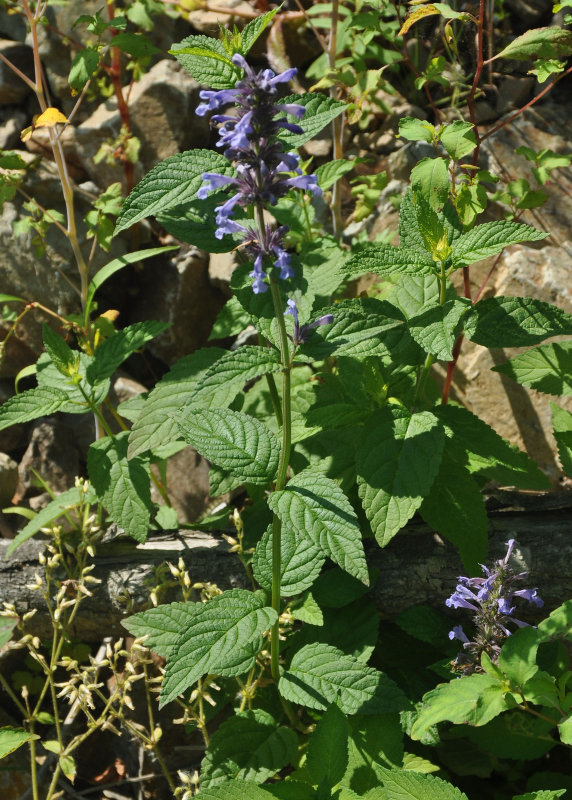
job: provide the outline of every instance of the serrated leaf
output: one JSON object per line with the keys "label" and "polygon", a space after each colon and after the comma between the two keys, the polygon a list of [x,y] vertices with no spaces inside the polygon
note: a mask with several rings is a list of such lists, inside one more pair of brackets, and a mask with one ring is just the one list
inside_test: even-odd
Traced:
{"label": "serrated leaf", "polygon": [[399,120],[399,136],[411,141],[424,141],[428,143],[432,143],[435,132],[435,127],[430,123],[425,120],[409,117],[404,117]]}
{"label": "serrated leaf", "polygon": [[336,159],[320,166],[315,173],[318,179],[318,184],[323,191],[325,191],[330,188],[342,177],[351,171],[355,168],[355,162],[344,158]]}
{"label": "serrated leaf", "polygon": [[360,359],[372,355],[382,355],[388,352],[384,341],[392,342],[408,333],[400,316],[392,307],[373,298],[362,298],[351,300],[345,300],[332,306],[320,309],[314,316],[318,317],[331,312],[335,319],[328,326],[322,326],[312,331],[309,341],[299,348],[298,354],[317,360],[321,360],[335,354],[339,356],[352,356]]}
{"label": "serrated leaf", "polygon": [[200,605],[199,603],[183,602],[174,602],[169,604],[163,604],[128,617],[122,621],[122,625],[134,636],[138,638],[145,636],[145,645],[162,657],[168,658],[173,648],[177,643],[180,637],[181,631],[189,622]]}
{"label": "serrated leaf", "polygon": [[98,501],[94,491],[90,486],[86,494],[76,487],[72,487],[56,497],[50,502],[45,507],[35,514],[25,526],[10,543],[7,549],[6,556],[9,557],[14,551],[19,546],[37,533],[41,528],[46,527],[56,520],[63,516],[65,512],[72,509],[77,506],[82,502],[89,504]]}
{"label": "serrated leaf", "polygon": [[226,303],[218,315],[209,336],[209,341],[235,336],[248,327],[251,321],[250,315],[245,310],[239,302],[237,298],[233,295]]}
{"label": "serrated leaf", "polygon": [[42,336],[45,350],[51,361],[58,371],[65,376],[69,377],[73,370],[79,356],[78,351],[74,352],[61,337],[52,330],[45,322],[42,326]]}
{"label": "serrated leaf", "polygon": [[309,740],[306,761],[306,768],[314,785],[319,785],[325,780],[330,788],[341,781],[348,763],[348,720],[334,702],[326,710],[316,726]]}
{"label": "serrated leaf", "polygon": [[289,611],[293,618],[301,621],[315,627],[321,627],[324,623],[324,619],[322,611],[315,600],[311,592],[306,592],[303,596],[291,602],[289,606]]}
{"label": "serrated leaf", "polygon": [[401,765],[403,756],[403,733],[398,714],[382,714],[371,716],[356,716],[350,719],[349,756],[348,770],[342,780],[342,784],[351,788],[362,796],[368,791],[380,786],[383,766],[393,768]]}
{"label": "serrated leaf", "polygon": [[568,476],[572,476],[572,414],[566,410],[551,402],[551,407],[554,432],[554,436],[556,440],[560,462],[564,471]]}
{"label": "serrated leaf", "polygon": [[517,356],[502,364],[494,366],[493,370],[507,375],[521,385],[549,394],[566,397],[572,395],[572,342],[562,342],[539,346]]}
{"label": "serrated leaf", "polygon": [[449,155],[453,160],[458,161],[475,150],[477,143],[472,123],[459,120],[446,124],[441,133],[439,139],[442,144]]}
{"label": "serrated leaf", "polygon": [[397,274],[408,275],[431,274],[435,268],[435,263],[427,252],[424,256],[416,250],[397,247],[387,244],[370,244],[345,261],[343,268],[344,273],[350,278],[355,278],[366,273],[373,273],[385,277]]}
{"label": "serrated leaf", "polygon": [[89,383],[95,384],[111,377],[118,367],[133,353],[168,328],[170,323],[151,320],[135,323],[117,332],[109,338],[103,341],[96,350],[93,358],[86,371],[86,376]]}
{"label": "serrated leaf", "polygon": [[537,629],[542,638],[542,642],[560,638],[564,639],[572,637],[572,600],[568,600],[556,609],[545,619],[540,622]]}
{"label": "serrated leaf", "polygon": [[68,397],[67,393],[63,390],[47,386],[39,386],[9,398],[0,408],[0,431],[17,423],[26,422],[55,413],[66,404]]}
{"label": "serrated leaf", "polygon": [[215,786],[230,779],[249,780],[258,783],[262,783],[288,764],[296,756],[297,738],[294,730],[282,726],[278,727],[272,716],[259,708],[251,711],[239,712],[234,716],[224,721],[212,736],[201,766],[201,785],[203,789]]}
{"label": "serrated leaf", "polygon": [[412,516],[429,493],[438,472],[444,445],[444,431],[436,417],[430,412],[421,412],[411,415],[405,410],[386,407],[373,415],[368,423],[357,450],[358,489],[362,504],[379,544],[383,547],[393,538]]}
{"label": "serrated leaf", "polygon": [[92,48],[86,48],[78,52],[74,58],[71,65],[68,80],[71,88],[77,91],[81,91],[87,82],[97,70],[99,63],[99,54],[97,50]]}
{"label": "serrated leaf", "polygon": [[277,7],[256,18],[247,24],[243,29],[241,33],[240,44],[241,54],[246,55],[281,8]]}
{"label": "serrated leaf", "polygon": [[398,228],[400,243],[402,248],[418,252],[422,258],[428,261],[432,261],[431,257],[427,250],[425,243],[419,229],[416,206],[414,201],[412,189],[408,187],[403,196],[399,210],[399,219]]}
{"label": "serrated leaf", "polygon": [[93,404],[98,405],[104,402],[109,390],[110,384],[108,378],[91,385],[87,377],[87,371],[94,358],[82,352],[77,352],[76,356],[77,360],[75,367],[81,388],[72,379],[64,378],[47,353],[42,354],[36,364],[36,373],[39,387],[57,391],[66,391],[66,401],[59,410],[66,413],[79,414],[90,412],[91,408],[85,397],[86,393]]}
{"label": "serrated leaf", "polygon": [[290,480],[285,489],[271,494],[268,500],[269,507],[280,517],[284,526],[293,528],[297,533],[305,535],[326,555],[345,570],[358,579],[367,584],[369,580],[368,573],[358,520],[348,499],[335,481],[322,474],[308,470],[300,473]]}
{"label": "serrated leaf", "polygon": [[156,385],[144,402],[143,410],[131,429],[128,454],[130,458],[148,450],[153,450],[160,445],[182,438],[177,425],[172,415],[177,409],[191,405],[195,396],[197,384],[212,365],[227,352],[220,348],[208,347],[197,351],[180,359]]}
{"label": "serrated leaf", "polygon": [[207,459],[245,482],[264,486],[274,478],[278,465],[280,446],[277,439],[264,424],[249,415],[228,410],[193,411],[189,412],[185,408],[174,416],[183,438]]}
{"label": "serrated leaf", "polygon": [[438,777],[408,770],[387,769],[381,768],[384,796],[389,800],[468,800],[467,796],[459,789],[450,783]]}
{"label": "serrated leaf", "polygon": [[558,335],[572,335],[572,316],[555,306],[532,298],[522,297],[504,297],[500,296],[485,299],[475,304],[465,318],[465,334],[472,342],[491,348],[519,347],[538,344],[547,338]]}
{"label": "serrated leaf", "polygon": [[137,59],[150,57],[150,56],[160,52],[159,48],[155,47],[149,39],[144,35],[140,33],[128,32],[122,32],[112,37],[111,46],[116,47]]}
{"label": "serrated leaf", "polygon": [[535,627],[530,626],[516,631],[503,643],[497,664],[517,691],[523,688],[527,681],[537,673],[536,656],[541,637]]}
{"label": "serrated leaf", "polygon": [[412,337],[426,353],[434,355],[438,360],[447,361],[453,361],[452,351],[462,327],[463,318],[471,306],[471,300],[459,297],[448,301],[443,304],[436,304],[425,308],[418,314],[409,318],[407,324]]}
{"label": "serrated leaf", "polygon": [[0,727],[0,758],[3,758],[13,752],[26,743],[34,739],[39,739],[40,737],[25,730],[11,726]]}
{"label": "serrated leaf", "polygon": [[572,31],[555,26],[529,30],[517,37],[505,48],[496,54],[495,58],[506,58],[525,61],[535,58],[556,58],[569,56],[572,45]]}
{"label": "serrated leaf", "polygon": [[449,175],[446,161],[442,158],[430,158],[429,157],[420,160],[413,169],[411,173],[411,186],[414,194],[422,194],[430,204],[433,209],[441,208],[447,199],[449,188]]}
{"label": "serrated leaf", "polygon": [[558,724],[558,730],[560,738],[563,743],[567,745],[572,745],[572,715],[569,715],[566,719]]}
{"label": "serrated leaf", "polygon": [[408,702],[405,696],[396,684],[384,674],[343,653],[336,648],[326,644],[312,644],[304,647],[295,653],[288,670],[283,673],[279,683],[279,690],[282,696],[291,701],[315,709],[324,710],[335,701],[343,713],[350,714],[375,714],[398,711],[406,707]]}
{"label": "serrated leaf", "polygon": [[462,676],[440,685],[423,696],[423,704],[411,731],[411,738],[419,740],[430,727],[440,722],[447,720],[455,724],[484,725],[508,707],[503,697],[504,687],[494,678],[486,674],[475,674],[468,676]]}
{"label": "serrated leaf", "polygon": [[272,608],[264,607],[265,593],[234,589],[217,596],[200,606],[184,629],[180,633],[180,638],[172,648],[167,664],[161,692],[160,708],[191,686],[203,675],[209,673],[221,676],[231,676],[244,674],[254,666],[258,654],[262,647],[262,634],[273,625],[278,616]]}
{"label": "serrated leaf", "polygon": [[112,519],[127,533],[140,542],[144,542],[147,536],[152,505],[150,494],[150,464],[138,456],[128,461],[127,452],[129,431],[124,431],[112,437],[105,437],[94,442],[88,452],[87,464],[90,480],[98,496]]}
{"label": "serrated leaf", "polygon": [[469,265],[501,252],[504,248],[513,244],[525,241],[538,241],[546,238],[549,234],[524,224],[503,220],[499,220],[479,225],[461,236],[454,242],[451,256],[453,265],[457,268]]}
{"label": "serrated leaf", "polygon": [[280,138],[284,143],[287,149],[297,149],[312,139],[345,110],[346,104],[321,93],[308,93],[300,95],[289,95],[280,101],[285,104],[294,103],[305,106],[306,111],[301,120],[287,115],[289,121],[299,125],[305,131],[300,134],[287,131],[281,131]]}
{"label": "serrated leaf", "polygon": [[[363,663],[367,663],[373,652],[379,636],[379,618],[374,605],[365,597],[361,597],[348,604],[343,601],[343,596],[337,599],[342,608],[326,608],[323,612],[323,622],[319,627],[312,623],[304,628],[296,636],[297,648],[307,644],[322,643],[333,646]],[[312,591],[312,596],[321,602],[323,594],[319,589],[319,582],[316,582],[317,592]],[[342,584],[340,594],[343,594],[344,587]],[[341,573],[337,570],[340,575],[347,575],[347,573]],[[363,588],[364,584],[357,584]]]}
{"label": "serrated leaf", "polygon": [[486,423],[467,409],[453,404],[437,407],[435,412],[445,425],[448,436],[454,437],[454,443],[468,456],[460,458],[461,464],[465,464],[470,473],[497,481],[503,485],[514,485],[524,489],[545,489],[549,487],[549,481],[529,456],[505,440]]}
{"label": "serrated leaf", "polygon": [[234,169],[223,155],[207,150],[195,149],[176,154],[167,158],[155,166],[132,191],[126,199],[116,223],[115,234],[147,217],[166,212],[173,208],[194,200],[197,192],[203,183],[202,173],[213,172],[225,175],[233,175]]}
{"label": "serrated leaf", "polygon": [[192,75],[198,82],[215,90],[234,88],[237,81],[241,77],[242,70],[234,66],[221,41],[205,35],[192,35],[175,44],[169,52],[176,58],[186,71]]}
{"label": "serrated leaf", "polygon": [[228,253],[237,245],[233,236],[225,235],[221,239],[216,237],[216,231],[219,227],[216,222],[215,208],[226,201],[227,196],[219,192],[209,195],[205,200],[194,200],[183,205],[173,207],[165,213],[160,212],[156,213],[156,219],[167,231],[180,240],[194,245],[210,253]]}
{"label": "serrated leaf", "polygon": [[488,519],[483,498],[479,486],[467,471],[448,455],[446,449],[440,465],[438,474],[428,496],[424,499],[420,509],[421,516],[430,527],[454,544],[459,550],[465,568],[470,575],[478,571],[478,565],[486,560],[488,539]]}
{"label": "serrated leaf", "polygon": [[565,795],[567,790],[565,789],[553,790],[542,790],[514,796],[512,800],[554,800]]}
{"label": "serrated leaf", "polygon": [[254,783],[240,780],[233,780],[214,786],[203,789],[195,796],[201,800],[271,800],[273,795]]}
{"label": "serrated leaf", "polygon": [[236,350],[227,352],[210,367],[200,379],[197,384],[193,404],[202,408],[225,407],[232,401],[245,384],[260,376],[271,373],[278,373],[282,369],[278,351],[267,347],[251,346],[247,345]]}
{"label": "serrated leaf", "polygon": [[545,720],[528,715],[524,716],[522,710],[517,708],[506,712],[482,727],[475,727],[468,729],[467,734],[469,741],[480,750],[496,758],[503,759],[507,758],[518,760],[525,763],[542,757],[557,745],[557,741],[553,736],[554,726]]}
{"label": "serrated leaf", "polygon": [[[281,596],[288,597],[302,593],[311,587],[318,576],[325,561],[325,556],[319,548],[305,535],[287,526],[283,526],[281,533]],[[253,558],[252,564],[254,576],[262,588],[270,591],[272,587],[272,531],[270,527],[263,535],[256,548]]]}

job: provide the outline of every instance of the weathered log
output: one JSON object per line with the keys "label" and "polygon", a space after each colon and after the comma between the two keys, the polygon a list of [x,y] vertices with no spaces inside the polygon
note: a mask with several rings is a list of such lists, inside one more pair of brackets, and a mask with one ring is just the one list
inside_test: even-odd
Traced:
{"label": "weathered log", "polygon": [[[249,586],[249,581],[239,561],[221,535],[186,530],[153,536],[143,545],[120,534],[99,545],[95,560],[96,568],[93,574],[103,582],[91,597],[84,600],[73,633],[84,641],[100,641],[103,636],[125,636],[121,621],[126,616],[149,606],[149,593],[156,580],[156,568],[166,561],[175,563],[182,557],[193,581],[216,583],[222,589]],[[505,543],[510,538],[517,538],[516,552],[520,565],[531,574],[526,586],[537,586],[548,610],[554,608],[572,595],[572,494],[539,496],[505,493],[501,496],[505,506],[499,508],[497,500],[489,498],[489,542],[490,558],[500,558],[506,550]],[[405,609],[423,603],[445,610],[444,601],[454,587],[457,575],[464,573],[457,551],[433,532],[420,520],[415,519],[382,551],[373,539],[365,542],[368,561],[379,573],[371,592],[382,617],[389,620]],[[14,603],[19,613],[38,608],[30,624],[31,632],[44,637],[50,637],[49,618],[40,595],[26,587],[34,581],[34,573],[42,571],[37,558],[43,547],[42,542],[32,540],[21,546],[8,560],[3,557],[10,542],[0,540],[0,601]]]}

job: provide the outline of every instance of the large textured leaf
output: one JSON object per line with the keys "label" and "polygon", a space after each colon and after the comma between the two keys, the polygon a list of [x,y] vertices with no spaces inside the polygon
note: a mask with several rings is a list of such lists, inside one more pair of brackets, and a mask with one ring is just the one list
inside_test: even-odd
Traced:
{"label": "large textured leaf", "polygon": [[277,614],[272,608],[264,607],[265,593],[234,589],[217,596],[200,606],[180,634],[179,640],[171,650],[162,687],[160,707],[165,705],[207,673],[223,676],[243,675],[254,665],[256,657],[262,646],[262,634],[276,622]]}
{"label": "large textured leaf", "polygon": [[458,459],[471,473],[479,475],[489,480],[497,481],[503,485],[513,485],[525,489],[545,489],[549,487],[549,481],[529,456],[505,440],[488,425],[465,408],[451,404],[437,408],[435,412],[445,425],[447,434],[463,454]]}
{"label": "large textured leaf", "polygon": [[443,305],[437,304],[425,308],[418,314],[408,319],[408,326],[412,337],[426,352],[435,356],[438,360],[451,361],[453,357],[452,352],[457,337],[462,327],[462,319],[471,306],[470,300],[459,297],[445,302]]}
{"label": "large textured leaf", "polygon": [[224,721],[212,736],[201,766],[201,785],[203,789],[217,785],[232,779],[238,779],[262,783],[288,764],[296,756],[297,746],[297,737],[293,730],[284,726],[279,727],[269,713],[260,709],[250,711],[240,712]]}
{"label": "large textured leaf", "polygon": [[240,43],[240,48],[243,55],[247,54],[280,9],[279,7],[257,17],[247,24],[241,32]]}
{"label": "large textured leaf", "polygon": [[457,161],[463,158],[474,150],[477,145],[473,126],[471,122],[457,120],[446,124],[440,135],[440,141],[447,151],[451,158]]}
{"label": "large textured leaf", "polygon": [[272,800],[273,795],[254,783],[240,780],[233,780],[214,786],[203,789],[195,796],[200,800]]}
{"label": "large textured leaf", "polygon": [[512,687],[518,690],[522,690],[527,681],[535,675],[539,669],[536,663],[536,656],[542,636],[535,627],[529,626],[515,631],[504,643],[498,658],[498,665],[510,682]]}
{"label": "large textured leaf", "polygon": [[86,393],[95,405],[103,403],[109,391],[110,382],[107,378],[91,382],[88,373],[89,368],[93,361],[93,357],[83,353],[78,353],[77,370],[80,381],[81,388],[70,379],[64,378],[47,353],[42,353],[36,364],[36,374],[38,382],[38,388],[47,388],[67,392],[67,401],[59,410],[66,413],[80,414],[90,412],[90,406],[85,397]]}
{"label": "large textured leaf", "polygon": [[280,357],[277,350],[272,350],[266,347],[244,346],[235,351],[230,351],[226,353],[211,366],[200,379],[197,385],[193,405],[203,408],[222,407],[230,403],[246,383],[265,374],[279,372],[281,368]]}
{"label": "large textured leaf", "polygon": [[130,458],[141,453],[182,437],[172,415],[178,408],[191,406],[195,396],[197,384],[213,364],[227,352],[220,348],[208,347],[197,351],[179,360],[163,378],[158,382],[145,401],[142,412],[136,420],[130,433],[129,452]]}
{"label": "large textured leaf", "polygon": [[427,775],[409,770],[403,770],[380,768],[383,784],[383,797],[387,800],[468,800],[467,796],[459,789],[450,783],[433,775]]}
{"label": "large textured leaf", "polygon": [[389,244],[372,244],[359,251],[344,263],[342,269],[350,279],[370,272],[384,277],[396,274],[412,275],[425,274],[431,274],[435,268],[435,263],[427,253],[423,254],[415,249],[408,249],[404,247],[396,247]]}
{"label": "large textured leaf", "polygon": [[171,52],[187,72],[191,74],[198,82],[213,89],[222,89],[233,88],[241,74],[242,70],[234,66],[221,41],[212,37],[203,35],[193,35],[187,37],[173,46]]}
{"label": "large textured leaf", "polygon": [[413,197],[413,192],[409,187],[403,196],[399,211],[399,225],[398,229],[400,242],[401,247],[416,251],[424,259],[431,258],[419,229],[416,206]]}
{"label": "large textured leaf", "polygon": [[349,754],[349,765],[341,782],[361,795],[370,790],[381,785],[382,767],[399,767],[403,759],[403,733],[398,714],[383,714],[372,716],[356,716],[350,719]]}
{"label": "large textured leaf", "polygon": [[503,686],[494,678],[487,674],[476,674],[453,679],[448,683],[441,684],[423,696],[422,707],[412,727],[411,735],[412,739],[420,739],[431,726],[446,720],[457,724],[484,725],[508,707],[503,696]]}
{"label": "large textured leaf", "polygon": [[304,116],[299,120],[289,116],[289,121],[299,125],[305,131],[300,134],[282,131],[280,137],[288,149],[296,149],[312,139],[345,110],[346,104],[340,101],[335,100],[326,95],[315,92],[299,95],[290,95],[283,99],[282,103],[294,103],[302,105],[307,109]]}
{"label": "large textured leaf", "polygon": [[115,371],[126,358],[169,327],[168,323],[153,320],[135,323],[118,332],[101,343],[96,350],[92,361],[87,369],[86,374],[89,384],[94,384],[112,376]]}
{"label": "large textured leaf", "polygon": [[549,234],[521,223],[501,220],[480,224],[457,239],[453,246],[451,259],[455,267],[466,266],[501,252],[503,248],[516,243],[526,241],[536,241],[546,238]]}
{"label": "large textured leaf", "polygon": [[[299,594],[310,588],[319,575],[325,560],[325,555],[306,535],[295,530],[289,526],[283,526],[281,533],[281,596],[288,597]],[[268,591],[272,589],[272,531],[270,527],[264,534],[257,545],[253,558],[252,564],[254,575],[260,586]]]}
{"label": "large textured leaf", "polygon": [[307,537],[326,555],[346,571],[363,582],[368,583],[368,573],[358,520],[349,501],[335,481],[318,472],[307,470],[300,473],[290,480],[285,489],[271,494],[268,501],[270,507],[280,518],[284,526],[293,529],[298,533]]}
{"label": "large textured leaf", "polygon": [[294,656],[288,670],[283,673],[279,683],[279,690],[283,697],[293,702],[324,711],[331,703],[335,702],[345,714],[375,714],[399,711],[406,707],[408,702],[405,696],[396,684],[384,674],[345,654],[336,648],[326,644],[310,644],[300,649]]}
{"label": "large textured leaf", "polygon": [[345,772],[348,761],[348,720],[336,704],[331,704],[319,721],[309,740],[307,753],[306,768],[313,784],[320,785],[325,778],[330,788],[339,783]]}
{"label": "large textured leaf", "polygon": [[[318,328],[313,331],[307,344],[302,345],[298,352],[302,355],[318,360],[323,359],[335,354],[339,356],[344,355],[362,359],[370,355],[381,355],[388,352],[384,342],[397,334],[402,335],[403,323],[395,309],[373,298],[346,300],[329,307],[320,310],[316,317],[329,313],[333,314],[334,319],[331,324]],[[393,317],[388,315],[393,312]]]}
{"label": "large textured leaf", "polygon": [[505,58],[526,61],[533,58],[554,59],[569,55],[572,48],[572,31],[553,26],[529,30],[517,37],[506,47],[497,54],[494,58]]}
{"label": "large textured leaf", "polygon": [[538,344],[548,337],[559,335],[572,335],[572,316],[555,306],[532,298],[520,297],[507,297],[499,296],[485,299],[475,304],[465,318],[465,335],[473,342],[491,348],[518,347]]}
{"label": "large textured leaf", "polygon": [[441,207],[447,198],[449,187],[449,175],[445,159],[440,158],[424,158],[419,161],[413,169],[411,173],[411,184],[414,194],[421,194],[429,203],[434,210]]}
{"label": "large textured leaf", "polygon": [[572,396],[572,342],[562,342],[539,346],[517,356],[502,364],[493,367],[494,370],[507,375],[521,385],[532,388],[538,391],[559,396]]}
{"label": "large textured leaf", "polygon": [[245,482],[261,485],[265,485],[275,476],[278,465],[280,446],[278,440],[265,425],[249,415],[224,409],[218,410],[188,412],[184,410],[176,415],[177,423],[184,439],[207,459]]}
{"label": "large textured leaf", "polygon": [[126,199],[117,221],[115,232],[119,232],[147,217],[166,212],[170,209],[195,199],[197,191],[203,183],[202,173],[213,172],[226,175],[233,175],[233,168],[224,156],[213,151],[196,149],[173,155],[156,165],[132,191]]}
{"label": "large textured leaf", "polygon": [[139,457],[128,460],[127,456],[128,438],[129,433],[125,431],[117,435],[96,440],[91,446],[88,452],[87,464],[90,480],[98,496],[112,519],[127,533],[140,542],[145,541],[149,527],[150,513],[152,506],[150,494],[150,468],[148,462]]}
{"label": "large textured leaf", "polygon": [[202,604],[187,602],[174,602],[169,604],[162,604],[124,619],[121,624],[135,637],[147,637],[145,641],[146,646],[161,656],[168,658],[179,640],[181,632]]}
{"label": "large textured leaf", "polygon": [[357,453],[358,488],[364,509],[377,539],[383,548],[413,515],[429,492],[438,472],[444,445],[444,430],[433,413],[421,412],[411,415],[403,409],[395,407],[386,407],[373,415],[364,432]]}
{"label": "large textured leaf", "polygon": [[564,471],[568,476],[572,477],[572,414],[568,411],[552,403],[551,406],[554,431],[554,436],[557,443],[559,457]]}
{"label": "large textured leaf", "polygon": [[486,560],[487,552],[488,522],[484,501],[479,486],[463,466],[449,456],[445,450],[437,476],[428,496],[424,499],[420,509],[421,515],[430,527],[457,546],[468,574],[480,574],[478,565]]}
{"label": "large textured leaf", "polygon": [[0,408],[0,431],[17,423],[27,422],[42,416],[51,414],[59,410],[68,401],[68,394],[63,390],[45,386],[39,386],[14,396],[5,402]]}

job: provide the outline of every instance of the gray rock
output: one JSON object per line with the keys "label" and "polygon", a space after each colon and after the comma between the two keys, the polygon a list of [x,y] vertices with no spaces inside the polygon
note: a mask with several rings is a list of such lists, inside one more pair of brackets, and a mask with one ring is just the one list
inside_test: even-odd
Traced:
{"label": "gray rock", "polygon": [[40,420],[34,424],[29,445],[19,464],[19,478],[18,495],[23,498],[27,493],[38,494],[34,489],[38,484],[33,472],[36,472],[49,486],[52,491],[61,492],[73,487],[75,478],[80,472],[79,454],[72,431],[58,415]]}
{"label": "gray rock", "polygon": [[[209,464],[191,447],[186,447],[167,460],[167,489],[172,506],[177,512],[179,524],[190,523],[196,521],[206,508],[209,498]],[[162,502],[158,490],[152,481],[151,486],[151,497],[154,502]]]}
{"label": "gray rock", "polygon": [[548,25],[553,4],[552,0],[504,0],[504,5],[507,10],[512,13],[512,17],[517,23],[517,27],[519,31],[538,24],[544,21],[544,17]]}
{"label": "gray rock", "polygon": [[7,454],[0,451],[0,509],[9,505],[18,485],[18,464]]}
{"label": "gray rock", "polygon": [[[2,60],[0,60],[0,105],[18,104],[31,94],[31,90],[25,82]],[[34,79],[33,50],[25,44],[4,39],[0,39],[0,53],[29,78]]]}
{"label": "gray rock", "polygon": [[231,252],[227,253],[222,253],[210,254],[208,271],[210,280],[212,285],[224,292],[227,297],[231,297],[230,283],[231,277],[234,270],[238,263],[236,253]]}
{"label": "gray rock", "polygon": [[27,118],[25,113],[17,108],[11,107],[0,109],[0,149],[7,149],[18,148],[20,144],[20,135],[22,130],[26,125]]}
{"label": "gray rock", "polygon": [[496,113],[501,116],[509,111],[517,109],[523,106],[531,98],[536,82],[535,76],[504,76],[500,83],[496,106]]}

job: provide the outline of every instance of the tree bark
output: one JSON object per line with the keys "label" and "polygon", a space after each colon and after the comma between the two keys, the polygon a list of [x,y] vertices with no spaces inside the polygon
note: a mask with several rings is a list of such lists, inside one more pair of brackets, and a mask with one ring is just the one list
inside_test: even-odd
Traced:
{"label": "tree bark", "polygon": [[[157,582],[156,571],[166,561],[176,564],[181,556],[193,582],[215,582],[221,589],[248,588],[250,584],[242,566],[221,535],[185,530],[151,536],[145,544],[140,544],[122,534],[108,535],[97,549],[94,575],[102,581],[92,597],[84,600],[73,631],[75,638],[88,642],[99,642],[105,636],[122,636],[127,633],[120,623],[123,618],[150,606],[149,592]],[[530,572],[525,587],[537,586],[548,611],[572,596],[572,494],[543,495],[505,492],[489,497],[489,561],[501,557],[506,551],[507,539],[517,539],[516,557],[522,570]],[[420,520],[415,519],[382,550],[372,538],[364,541],[368,561],[379,573],[370,592],[383,619],[392,619],[402,611],[418,604],[428,604],[447,613],[444,601],[454,588],[457,576],[465,573],[456,549],[436,534]],[[51,637],[50,620],[41,596],[27,587],[42,570],[37,557],[44,547],[41,541],[31,540],[18,548],[10,559],[4,558],[9,541],[0,541],[0,601],[13,603],[20,614],[37,607],[37,613],[29,622],[29,631],[46,639]],[[170,589],[162,600],[181,599]]]}

